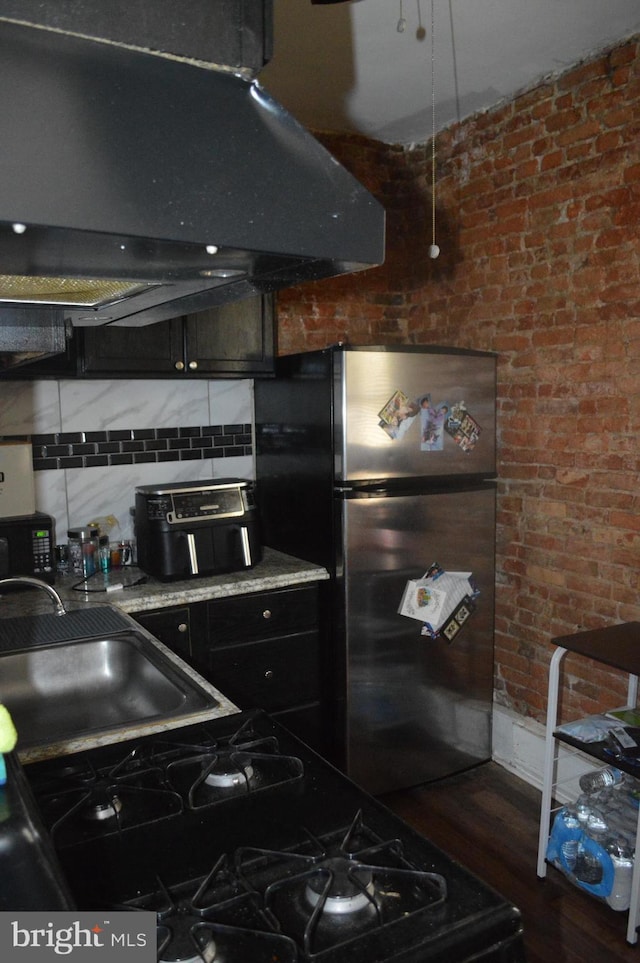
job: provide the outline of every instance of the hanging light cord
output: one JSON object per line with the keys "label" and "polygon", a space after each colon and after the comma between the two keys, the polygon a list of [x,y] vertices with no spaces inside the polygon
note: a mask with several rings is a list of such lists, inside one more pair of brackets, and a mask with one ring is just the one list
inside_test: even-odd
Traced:
{"label": "hanging light cord", "polygon": [[431,81],[432,111],[432,128],[431,157],[432,161],[431,180],[432,220],[432,242],[429,248],[429,257],[435,259],[440,255],[440,249],[436,242],[436,146],[435,91],[435,50],[434,29],[435,25],[434,0],[431,0]]}

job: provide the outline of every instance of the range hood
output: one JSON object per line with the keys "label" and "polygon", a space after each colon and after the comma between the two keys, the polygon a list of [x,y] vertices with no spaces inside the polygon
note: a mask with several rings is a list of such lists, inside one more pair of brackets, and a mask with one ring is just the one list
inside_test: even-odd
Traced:
{"label": "range hood", "polygon": [[384,260],[384,209],[259,83],[251,71],[233,66],[204,64],[48,28],[0,19],[0,88],[2,128],[0,143],[0,352],[3,329],[37,326],[145,325],[215,305],[378,265]]}

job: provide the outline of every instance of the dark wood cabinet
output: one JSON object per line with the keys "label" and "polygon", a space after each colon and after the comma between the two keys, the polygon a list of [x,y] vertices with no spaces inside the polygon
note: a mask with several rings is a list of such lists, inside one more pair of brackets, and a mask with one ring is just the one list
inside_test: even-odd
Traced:
{"label": "dark wood cabinet", "polygon": [[274,375],[275,353],[274,299],[273,295],[244,301],[233,302],[220,308],[203,311],[185,318],[185,336],[187,348],[185,361],[188,369],[195,362],[200,373],[215,374],[222,373],[238,376],[253,374]]}
{"label": "dark wood cabinet", "polygon": [[207,602],[207,630],[205,644],[201,638],[194,643],[194,665],[242,709],[263,708],[320,751],[324,751],[324,738],[321,651],[318,584],[314,584],[215,600]]}
{"label": "dark wood cabinet", "polygon": [[218,649],[212,646],[206,655],[207,675],[225,695],[241,708],[247,709],[259,707],[273,713],[305,705],[319,703],[319,675],[317,634],[305,633],[291,637],[266,639],[258,642],[240,643]]}
{"label": "dark wood cabinet", "polygon": [[274,305],[272,295],[229,303],[177,319],[137,328],[116,327],[110,326],[82,329],[81,371],[83,375],[108,375],[165,376],[247,377],[273,374],[275,349],[274,340]]}
{"label": "dark wood cabinet", "polygon": [[104,377],[125,375],[158,376],[174,375],[178,373],[175,364],[184,356],[183,339],[183,320],[179,318],[143,327],[102,327],[78,329],[76,336],[79,342],[79,374],[84,376],[97,375]]}
{"label": "dark wood cabinet", "polygon": [[207,603],[208,645],[212,650],[225,646],[310,632],[318,632],[318,588],[316,582],[308,585],[254,593],[212,600]]}
{"label": "dark wood cabinet", "polygon": [[273,377],[275,361],[275,296],[267,295],[229,303],[190,315],[141,327],[100,326],[74,329],[65,353],[23,366],[1,375],[12,379],[29,380],[44,378],[112,378],[125,377],[182,378],[187,377],[232,378]]}
{"label": "dark wood cabinet", "polygon": [[134,614],[134,618],[161,641],[178,654],[241,709],[263,708],[322,754],[327,749],[326,700],[324,689],[323,647],[321,637],[318,582],[306,585],[230,597]]}
{"label": "dark wood cabinet", "polygon": [[188,663],[192,662],[192,651],[191,638],[192,624],[197,623],[198,605],[197,604],[165,608],[151,611],[138,613],[134,616],[137,621],[153,635]]}

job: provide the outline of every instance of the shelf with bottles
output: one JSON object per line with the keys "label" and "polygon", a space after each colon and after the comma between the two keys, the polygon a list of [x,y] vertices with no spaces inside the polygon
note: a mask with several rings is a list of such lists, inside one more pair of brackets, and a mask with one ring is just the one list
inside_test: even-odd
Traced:
{"label": "shelf with bottles", "polygon": [[640,726],[626,723],[637,722],[640,714],[636,707],[624,706],[601,715],[593,715],[555,728],[553,734],[557,741],[607,765],[612,765],[634,777],[640,779]]}
{"label": "shelf with bottles", "polygon": [[[626,711],[636,711],[640,668],[640,623],[635,622],[578,633],[552,640],[557,647],[552,656],[549,668],[547,715],[537,870],[539,878],[545,878],[548,863],[555,865],[585,891],[607,902],[613,909],[628,910],[626,938],[631,945],[637,943],[640,918],[640,811],[636,807],[638,788],[635,777],[640,777],[640,769],[635,759],[624,755],[611,739],[608,726],[602,738],[584,739],[585,728],[593,723],[593,717],[568,725],[558,726],[558,700],[562,662],[568,651],[625,672],[628,678]],[[559,752],[562,744],[600,766],[593,773],[611,767],[623,774],[615,786],[605,787],[602,792],[617,792],[616,796],[591,799],[581,787],[574,800],[567,796],[565,780],[559,781]],[[624,834],[616,832],[624,825]]]}
{"label": "shelf with bottles", "polygon": [[[583,792],[581,781],[585,775],[594,773],[611,765],[618,764],[604,754],[605,741],[588,742],[575,738],[560,728],[554,731],[552,744],[553,754],[551,761],[552,769],[549,787],[549,821],[551,825],[558,812],[566,805],[574,805]],[[594,728],[593,717],[589,717],[575,724],[575,728],[590,739],[599,734]],[[589,751],[592,745],[597,756]],[[634,772],[633,776],[638,776],[639,772]],[[597,764],[599,769],[593,768]]]}
{"label": "shelf with bottles", "polygon": [[600,899],[616,911],[626,911],[630,909],[635,857],[635,849],[639,811],[640,782],[617,768],[611,766],[597,768],[583,773],[579,780],[579,794],[574,801],[561,806],[555,813],[546,852],[546,860],[562,872],[575,886]]}

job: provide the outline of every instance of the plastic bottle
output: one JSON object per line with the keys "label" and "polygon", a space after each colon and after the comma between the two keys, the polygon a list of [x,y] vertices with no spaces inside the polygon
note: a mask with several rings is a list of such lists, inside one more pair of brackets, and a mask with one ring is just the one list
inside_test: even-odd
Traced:
{"label": "plastic bottle", "polygon": [[608,830],[608,824],[604,814],[600,809],[594,807],[589,814],[586,826],[586,832],[597,841],[601,842],[603,836]]}
{"label": "plastic bottle", "polygon": [[634,861],[633,846],[630,840],[622,836],[610,840],[607,846],[607,851],[612,861],[614,868],[614,877],[612,890],[606,901],[611,908],[618,911],[626,911],[630,905],[631,889]]}
{"label": "plastic bottle", "polygon": [[547,850],[547,858],[563,871],[571,873],[575,865],[578,852],[579,842],[584,833],[573,807],[565,806],[556,814]]}
{"label": "plastic bottle", "polygon": [[586,828],[587,821],[592,809],[593,802],[587,794],[582,794],[576,802],[575,806],[576,816],[583,828]]}
{"label": "plastic bottle", "polygon": [[579,839],[581,832],[581,824],[575,811],[572,807],[568,806],[561,809],[561,816],[567,838],[561,843],[561,851],[569,871],[573,873],[578,855]]}
{"label": "plastic bottle", "polygon": [[582,791],[587,794],[592,794],[598,792],[603,789],[621,784],[624,778],[623,773],[614,767],[609,767],[600,769],[593,770],[583,774],[579,779],[579,784]]}

